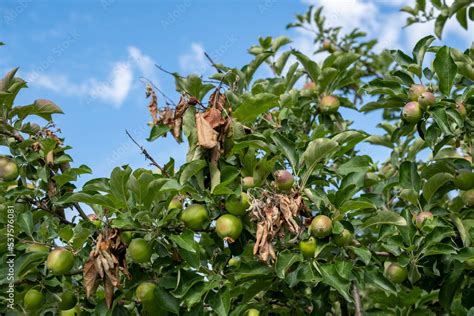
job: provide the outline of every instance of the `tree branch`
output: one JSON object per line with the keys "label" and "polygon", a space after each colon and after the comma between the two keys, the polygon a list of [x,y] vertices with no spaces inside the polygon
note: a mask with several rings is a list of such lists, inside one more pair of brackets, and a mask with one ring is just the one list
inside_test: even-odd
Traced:
{"label": "tree branch", "polygon": [[208,52],[204,52],[205,57],[206,57],[214,68],[220,73],[222,73],[222,70],[218,68],[216,64],[209,55],[209,54],[206,53]]}
{"label": "tree branch", "polygon": [[140,149],[145,158],[151,161],[151,165],[152,165],[158,168],[164,176],[169,177],[169,175],[165,169],[160,166],[148,152],[148,151],[135,140],[128,131],[129,130],[125,130],[125,131],[127,135]]}
{"label": "tree branch", "polygon": [[78,204],[77,202],[73,204],[74,208],[76,208],[76,209],[81,217],[85,220],[89,221],[90,220],[83,210],[82,209],[79,204],[79,202]]}
{"label": "tree branch", "polygon": [[362,316],[362,309],[361,304],[359,291],[357,285],[355,281],[352,284],[352,293],[354,301],[355,309],[355,311],[354,315],[357,316]]}

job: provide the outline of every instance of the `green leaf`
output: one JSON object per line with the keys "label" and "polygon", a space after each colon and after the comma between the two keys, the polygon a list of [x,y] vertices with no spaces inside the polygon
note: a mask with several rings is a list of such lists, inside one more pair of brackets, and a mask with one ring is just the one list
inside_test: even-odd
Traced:
{"label": "green leaf", "polygon": [[400,165],[399,176],[399,184],[402,188],[407,189],[411,189],[417,192],[421,189],[421,179],[418,173],[417,169],[417,165],[415,162],[405,161]]}
{"label": "green leaf", "polygon": [[365,265],[367,265],[370,263],[371,257],[371,253],[368,249],[364,248],[360,248],[351,246],[347,248],[351,249],[351,250],[360,258]]}
{"label": "green leaf", "polygon": [[445,24],[448,18],[448,15],[445,14],[441,14],[436,18],[435,23],[435,34],[440,40],[442,37],[442,32]]}
{"label": "green leaf", "polygon": [[376,215],[369,218],[364,221],[361,226],[362,228],[366,228],[375,225],[385,224],[392,225],[402,226],[406,226],[407,224],[406,220],[401,216],[399,214],[392,211],[381,210],[376,213]]}
{"label": "green leaf", "polygon": [[362,209],[373,209],[377,207],[372,203],[373,202],[362,200],[350,200],[345,202],[338,208],[341,212],[345,213],[349,211],[354,211]]}
{"label": "green leaf", "polygon": [[312,61],[309,57],[302,53],[295,50],[292,51],[293,54],[303,66],[306,71],[311,78],[313,82],[317,82],[320,73],[320,69],[316,62]]}
{"label": "green leaf", "polygon": [[301,254],[298,254],[287,251],[284,251],[279,253],[275,264],[275,269],[276,275],[280,278],[284,279],[287,271],[295,262],[298,262],[302,260],[302,258]]}
{"label": "green leaf", "polygon": [[341,276],[338,272],[337,265],[331,264],[322,264],[316,267],[321,274],[322,278],[322,282],[332,287],[338,291],[344,298],[347,302],[352,302],[352,298],[349,294],[349,288],[350,282],[346,279]]}
{"label": "green leaf", "polygon": [[21,232],[25,232],[28,236],[33,237],[32,235],[34,227],[33,220],[33,216],[31,211],[28,211],[23,213],[18,216],[17,223],[19,227]]}
{"label": "green leaf", "polygon": [[179,301],[171,295],[164,289],[160,287],[156,287],[155,292],[156,305],[158,303],[160,307],[165,310],[171,312],[175,314],[179,314]]}
{"label": "green leaf", "polygon": [[440,289],[439,296],[439,302],[442,307],[446,310],[450,310],[453,300],[456,294],[461,287],[461,284],[464,278],[464,272],[461,264],[456,264],[454,268],[449,272],[444,279]]}
{"label": "green leaf", "polygon": [[231,303],[230,294],[230,290],[226,287],[225,289],[221,289],[217,292],[212,295],[209,301],[209,302],[212,308],[213,312],[220,316],[226,316],[229,314],[230,308],[230,301]]}
{"label": "green leaf", "polygon": [[434,120],[443,133],[444,133],[451,136],[452,132],[449,126],[448,117],[447,119],[446,109],[445,109],[441,107],[436,107],[430,111]]}
{"label": "green leaf", "polygon": [[170,131],[170,127],[166,125],[162,124],[157,124],[159,125],[153,125],[152,129],[151,127],[149,138],[148,136],[147,141],[151,142],[162,136],[166,135],[167,132]]}
{"label": "green leaf", "polygon": [[339,166],[338,170],[337,168],[337,173],[341,175],[346,175],[350,173],[357,172],[367,172],[370,168],[372,163],[372,159],[368,156],[356,156]]}
{"label": "green leaf", "polygon": [[236,119],[243,123],[250,122],[254,120],[260,115],[266,112],[277,105],[278,96],[268,93],[261,93],[254,96],[247,94],[241,95],[240,102],[237,107],[233,114]]}
{"label": "green leaf", "polygon": [[185,164],[181,167],[181,173],[179,179],[179,183],[183,185],[187,181],[192,177],[202,170],[203,168],[207,166],[207,162],[204,160],[195,160]]}
{"label": "green leaf", "polygon": [[110,189],[112,194],[116,197],[118,201],[121,201],[123,206],[127,206],[128,207],[127,203],[129,194],[127,187],[127,183],[132,171],[130,167],[127,166],[125,169],[118,167],[114,168],[111,174],[110,181]]}
{"label": "green leaf", "polygon": [[176,243],[179,247],[188,251],[192,253],[196,253],[196,249],[197,245],[195,240],[194,239],[194,234],[191,230],[187,229],[180,235],[169,235],[169,238]]}
{"label": "green leaf", "polygon": [[296,167],[298,163],[298,156],[296,151],[295,150],[295,144],[293,143],[288,139],[282,135],[278,133],[272,133],[271,137],[274,142],[279,148],[283,155],[285,155],[288,159],[293,168],[297,168]]}
{"label": "green leaf", "polygon": [[428,179],[428,181],[424,184],[423,189],[423,195],[427,201],[428,202],[430,202],[435,193],[441,188],[448,182],[452,180],[453,180],[453,176],[451,174],[447,173],[438,173]]}
{"label": "green leaf", "polygon": [[12,115],[17,115],[21,121],[22,120],[29,115],[35,115],[40,117],[48,121],[52,121],[52,114],[64,114],[60,107],[53,102],[49,100],[43,99],[37,99],[33,104],[25,106],[18,106],[14,107],[12,111]]}
{"label": "green leaf", "polygon": [[305,164],[308,169],[314,169],[316,164],[325,158],[326,158],[337,148],[339,144],[335,141],[325,138],[317,138],[309,143],[300,160],[300,165]]}
{"label": "green leaf", "polygon": [[439,83],[439,88],[442,93],[446,96],[450,96],[450,94],[454,81],[457,72],[457,68],[455,63],[451,56],[449,47],[445,46],[439,49],[433,62],[433,66],[436,73],[438,77]]}
{"label": "green leaf", "polygon": [[425,37],[424,37],[418,41],[414,48],[413,53],[413,55],[418,65],[422,66],[423,64],[424,56],[427,50],[431,44],[435,39],[435,37],[430,35]]}

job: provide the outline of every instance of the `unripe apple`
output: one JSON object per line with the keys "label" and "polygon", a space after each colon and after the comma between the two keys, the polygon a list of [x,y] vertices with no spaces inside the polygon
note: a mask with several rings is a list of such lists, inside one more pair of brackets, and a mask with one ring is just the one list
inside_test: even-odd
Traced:
{"label": "unripe apple", "polygon": [[415,84],[411,86],[408,92],[408,98],[412,101],[418,101],[423,92],[428,92],[427,88],[423,85],[419,84]]}
{"label": "unripe apple", "polygon": [[243,229],[243,225],[241,219],[231,214],[224,214],[217,219],[216,224],[216,232],[218,236],[224,239],[231,239],[232,242],[238,239]]}
{"label": "unripe apple", "polygon": [[423,110],[425,110],[429,108],[431,106],[435,105],[436,101],[436,99],[433,93],[428,91],[427,92],[423,92],[420,96],[418,100],[418,102]]}
{"label": "unripe apple", "polygon": [[462,200],[465,205],[469,207],[470,207],[474,206],[474,189],[472,189],[465,191],[462,195]]}
{"label": "unripe apple", "polygon": [[303,89],[310,90],[314,90],[316,89],[316,85],[315,82],[311,81],[307,82],[306,82],[303,87]]}
{"label": "unripe apple", "polygon": [[19,170],[17,165],[14,161],[9,158],[5,157],[0,157],[0,181],[3,182],[10,182],[16,180],[19,174]]}
{"label": "unripe apple", "polygon": [[81,309],[77,306],[76,306],[71,309],[67,310],[63,310],[60,312],[60,316],[77,316],[81,315]]}
{"label": "unripe apple", "polygon": [[317,243],[315,238],[311,237],[308,240],[304,241],[305,240],[300,241],[299,245],[300,251],[306,259],[307,258],[313,258],[315,254],[316,250]]}
{"label": "unripe apple", "polygon": [[246,316],[259,316],[260,314],[259,310],[252,308],[250,309],[248,309],[245,313]]}
{"label": "unripe apple", "polygon": [[279,170],[275,172],[274,176],[276,185],[279,190],[281,190],[285,191],[290,190],[293,186],[294,182],[294,178],[292,174],[289,171],[285,170]]}
{"label": "unripe apple", "polygon": [[457,103],[456,104],[456,109],[460,115],[463,119],[467,116],[467,112],[465,106],[463,102],[459,102]]}
{"label": "unripe apple", "polygon": [[313,219],[310,225],[310,231],[313,236],[317,238],[322,238],[326,237],[330,235],[332,231],[332,221],[328,216],[324,215],[319,215],[314,218]]}
{"label": "unripe apple", "polygon": [[325,51],[326,50],[331,53],[335,51],[334,47],[332,43],[329,39],[325,39],[324,41],[323,39],[322,47]]}
{"label": "unripe apple", "polygon": [[373,185],[379,182],[379,176],[376,174],[371,172],[367,172],[364,178],[364,186],[368,187]]}
{"label": "unripe apple", "polygon": [[225,202],[225,207],[227,211],[231,214],[238,216],[241,216],[245,214],[250,205],[249,203],[248,196],[245,192],[241,192],[240,196],[238,197],[237,197],[233,195],[228,198]]}
{"label": "unripe apple", "polygon": [[232,267],[239,268],[241,264],[241,258],[239,257],[233,257],[231,258],[230,258],[228,262],[228,266]]}
{"label": "unripe apple", "polygon": [[149,262],[150,259],[152,254],[152,250],[148,242],[142,238],[136,238],[131,241],[127,249],[127,252],[134,262],[141,263],[145,263]]}
{"label": "unripe apple", "polygon": [[168,210],[175,209],[182,209],[182,205],[181,201],[179,197],[173,197],[173,198],[170,202],[168,206]]}
{"label": "unripe apple", "polygon": [[402,112],[402,119],[409,123],[417,123],[421,120],[423,113],[418,102],[414,101],[411,101],[404,106]]}
{"label": "unripe apple", "polygon": [[31,253],[45,253],[49,252],[49,247],[45,245],[39,244],[33,243],[35,244],[29,244],[26,249],[26,252]]}
{"label": "unripe apple", "polygon": [[472,270],[470,271],[474,270],[474,258],[470,258],[465,261],[464,262],[464,266],[466,270]]}
{"label": "unripe apple", "polygon": [[255,187],[255,185],[254,178],[251,176],[247,176],[242,179],[242,185],[243,189],[247,190],[247,189]]}
{"label": "unripe apple", "polygon": [[456,175],[453,181],[455,186],[459,189],[465,191],[470,189],[474,187],[474,173],[469,169],[463,169],[458,171],[457,171]]}
{"label": "unripe apple", "polygon": [[69,251],[63,248],[57,248],[49,253],[47,260],[47,267],[52,271],[54,275],[63,275],[67,273],[71,270],[74,265],[74,255]]}
{"label": "unripe apple", "polygon": [[60,301],[58,304],[58,308],[61,310],[68,310],[74,308],[77,302],[77,298],[73,291],[66,291],[68,292],[64,292],[60,297]]}
{"label": "unripe apple", "polygon": [[340,103],[337,97],[329,95],[330,96],[325,96],[321,98],[319,105],[319,109],[322,114],[335,114],[338,110]]}
{"label": "unripe apple", "polygon": [[208,222],[209,216],[207,209],[202,205],[194,204],[189,206],[184,210],[182,211],[181,215],[181,219],[186,226],[191,229],[196,231],[204,229]]}
{"label": "unripe apple", "polygon": [[25,309],[31,311],[31,310],[35,310],[41,307],[44,298],[43,294],[39,291],[35,289],[31,289],[26,292],[26,293],[24,297],[24,305]]}
{"label": "unripe apple", "polygon": [[132,233],[129,231],[122,231],[119,236],[120,236],[121,241],[126,245],[129,245],[132,239]]}
{"label": "unripe apple", "polygon": [[401,266],[397,263],[392,263],[387,267],[386,272],[386,277],[391,281],[394,283],[401,283],[406,279],[407,275],[407,270],[403,267]]}
{"label": "unripe apple", "polygon": [[333,242],[338,246],[343,247],[350,245],[353,239],[353,235],[352,234],[348,229],[344,229],[341,234],[338,235],[333,238]]}
{"label": "unripe apple", "polygon": [[416,217],[416,220],[415,220],[417,228],[421,228],[426,219],[430,221],[433,220],[433,215],[431,212],[427,211],[422,211],[424,212],[420,212]]}
{"label": "unripe apple", "polygon": [[150,303],[154,301],[155,299],[155,290],[157,286],[154,283],[150,282],[142,282],[137,288],[135,294],[137,300],[143,303]]}

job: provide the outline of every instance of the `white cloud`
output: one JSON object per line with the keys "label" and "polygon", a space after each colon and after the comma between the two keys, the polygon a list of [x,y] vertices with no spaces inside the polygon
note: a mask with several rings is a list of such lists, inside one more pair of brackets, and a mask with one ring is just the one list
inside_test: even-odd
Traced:
{"label": "white cloud", "polygon": [[186,53],[179,56],[179,64],[182,71],[189,73],[202,74],[208,69],[209,69],[209,65],[204,54],[205,52],[203,45],[200,43],[191,43],[191,51]]}
{"label": "white cloud", "polygon": [[66,96],[74,96],[85,97],[86,104],[90,104],[95,100],[99,100],[105,103],[110,104],[118,108],[122,105],[130,92],[135,75],[135,69],[140,75],[151,79],[157,85],[157,80],[153,72],[154,65],[155,63],[152,58],[144,54],[136,47],[131,46],[127,48],[129,53],[127,61],[119,61],[114,63],[107,79],[103,80],[99,80],[93,77],[86,79],[79,83],[72,81],[65,74],[48,74],[40,69],[30,72],[26,75],[26,79],[30,86],[44,88]]}

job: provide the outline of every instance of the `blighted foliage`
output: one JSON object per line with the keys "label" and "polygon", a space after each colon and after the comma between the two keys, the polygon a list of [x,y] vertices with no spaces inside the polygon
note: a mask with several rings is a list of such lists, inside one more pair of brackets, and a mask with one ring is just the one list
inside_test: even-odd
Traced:
{"label": "blighted foliage", "polygon": [[[16,213],[14,244],[3,236],[0,242],[2,260],[15,253],[15,311],[8,309],[7,290],[11,284],[2,267],[0,313],[57,313],[62,292],[73,291],[82,314],[111,315],[243,315],[256,308],[262,315],[347,314],[419,315],[444,314],[465,315],[473,311],[474,195],[472,187],[473,83],[473,47],[463,50],[436,45],[432,36],[423,37],[409,53],[399,50],[373,51],[376,40],[365,41],[364,34],[356,30],[348,33],[326,25],[322,10],[311,8],[289,27],[313,27],[317,53],[328,52],[322,62],[288,47],[289,37],[262,38],[248,50],[254,60],[240,69],[213,63],[217,71],[206,81],[196,75],[182,76],[173,74],[180,97],[176,105],[160,102],[152,85],[145,87],[152,121],[149,142],[171,133],[179,143],[184,134],[188,147],[185,164],[176,167],[173,158],[156,172],[125,166],[114,168],[109,178],[91,179],[79,189],[73,184],[81,174],[91,172],[87,166],[74,167],[63,139],[51,122],[53,114],[63,113],[53,102],[40,99],[27,106],[14,106],[14,98],[26,84],[11,71],[0,81],[0,143],[11,151],[0,160],[1,176],[0,188],[1,220],[7,227],[9,210]],[[55,276],[45,262],[51,249],[63,246],[75,256],[70,272]],[[352,128],[352,121],[343,117],[347,111],[382,114],[379,135]],[[44,295],[39,311],[25,310],[25,293],[34,287]],[[241,231],[230,225],[222,228],[237,238],[218,237],[215,221],[225,214],[242,227]],[[383,162],[360,151],[361,145],[385,147],[390,156]],[[196,218],[192,229],[183,222],[183,208],[196,204],[201,206]],[[125,231],[142,245],[145,256],[133,260],[131,243],[119,236]],[[332,95],[341,106],[334,112],[320,112],[320,99]],[[292,174],[291,189],[278,184],[277,171],[287,170]],[[254,78],[260,66],[268,65],[273,74],[265,78]],[[414,108],[421,113],[410,123],[400,114]],[[27,120],[34,115],[49,122],[42,127]],[[86,203],[95,214],[88,217],[81,208]],[[64,216],[64,210],[79,214],[70,221]],[[320,214],[323,221],[314,228],[311,220]],[[464,1],[455,1],[454,7],[470,8]],[[419,107],[404,108],[408,102],[417,102]],[[148,293],[140,287],[147,283]]]}

